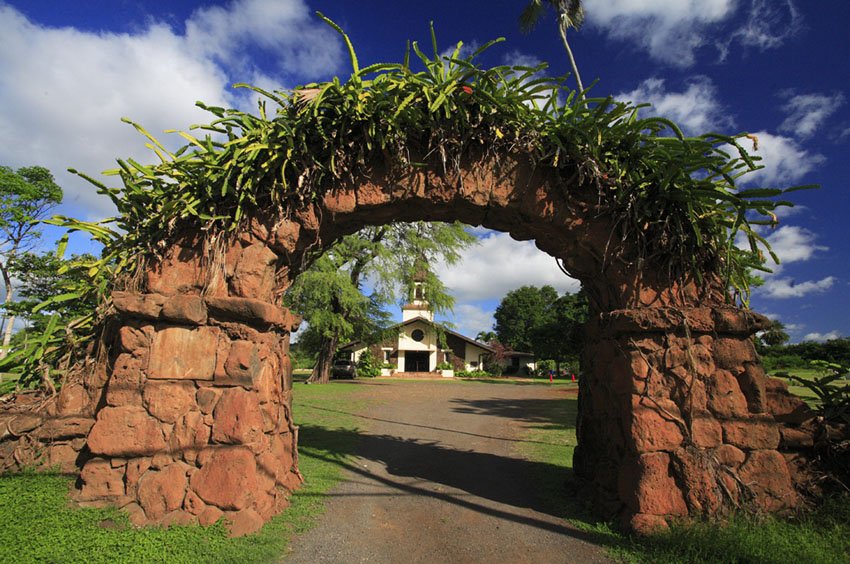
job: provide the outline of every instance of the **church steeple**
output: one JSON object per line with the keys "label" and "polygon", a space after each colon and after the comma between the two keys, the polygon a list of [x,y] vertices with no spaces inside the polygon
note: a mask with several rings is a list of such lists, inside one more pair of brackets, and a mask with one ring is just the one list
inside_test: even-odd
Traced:
{"label": "church steeple", "polygon": [[431,321],[434,319],[434,313],[428,300],[426,295],[425,286],[428,276],[428,266],[424,257],[420,256],[417,260],[414,266],[414,271],[407,284],[409,292],[410,301],[402,307],[402,322],[406,321],[415,317],[424,317]]}

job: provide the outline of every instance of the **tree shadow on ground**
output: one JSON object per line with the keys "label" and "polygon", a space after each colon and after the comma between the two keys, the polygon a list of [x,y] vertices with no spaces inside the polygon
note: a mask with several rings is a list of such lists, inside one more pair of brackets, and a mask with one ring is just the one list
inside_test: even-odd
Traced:
{"label": "tree shadow on ground", "polygon": [[[305,456],[312,456],[334,463],[364,479],[381,483],[393,491],[392,495],[418,495],[432,498],[503,519],[561,533],[598,544],[612,541],[609,535],[577,529],[565,522],[524,515],[477,502],[472,496],[518,508],[526,508],[558,518],[588,520],[588,513],[574,500],[567,499],[567,484],[572,475],[561,466],[490,454],[451,449],[432,442],[344,429],[331,429],[319,426],[303,425],[300,429],[301,449]],[[353,464],[345,455],[357,455],[363,459],[384,465],[391,477],[410,478],[443,485],[472,495],[459,495],[455,492],[435,491],[408,479],[396,480],[379,475],[358,464]],[[543,498],[547,491],[542,484],[563,483],[562,496],[558,504]],[[356,445],[348,452],[339,452],[332,447],[343,444]]]}
{"label": "tree shadow on ground", "polygon": [[495,416],[532,424],[529,428],[552,429],[574,429],[578,408],[578,398],[563,397],[554,399],[507,399],[503,398],[485,399],[465,399],[461,398],[450,400],[455,405],[454,412],[476,415]]}
{"label": "tree shadow on ground", "polygon": [[429,425],[425,425],[373,416],[366,415],[349,411],[325,407],[311,403],[302,401],[298,405],[301,407],[337,414],[351,416],[356,418],[409,427],[433,430],[502,441],[520,443],[531,443],[558,446],[558,443],[554,443],[530,439],[520,439],[509,437],[501,437],[492,435],[470,432],[457,429],[451,429]]}

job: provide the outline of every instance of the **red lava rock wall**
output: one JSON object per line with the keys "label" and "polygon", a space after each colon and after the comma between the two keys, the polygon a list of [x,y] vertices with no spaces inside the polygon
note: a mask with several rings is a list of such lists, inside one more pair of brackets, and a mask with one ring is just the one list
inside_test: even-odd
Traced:
{"label": "red lava rock wall", "polygon": [[[786,459],[780,451],[780,443],[787,442],[789,431],[778,412],[777,382],[766,378],[749,337],[762,326],[765,318],[734,308],[721,306],[710,308],[649,308],[606,312],[588,326],[591,343],[584,352],[585,374],[581,384],[580,415],[574,463],[576,473],[587,482],[594,505],[619,518],[637,532],[665,526],[672,519],[703,515],[714,516],[735,508],[766,512],[782,511],[797,506],[798,500]],[[787,394],[784,406],[788,413],[805,411],[800,400]]]}
{"label": "red lava rock wall", "polygon": [[608,255],[614,227],[596,206],[596,189],[570,185],[533,165],[522,155],[487,156],[447,168],[443,161],[399,175],[380,168],[329,190],[318,203],[303,203],[284,214],[248,213],[249,221],[233,240],[187,238],[165,244],[166,256],[148,265],[138,290],[114,293],[113,333],[106,335],[108,360],[81,367],[82,380],[64,385],[59,396],[32,416],[16,413],[0,420],[6,430],[0,443],[0,459],[6,467],[42,456],[70,470],[81,463],[79,499],[95,503],[107,502],[126,507],[135,523],[210,523],[226,515],[235,534],[249,533],[286,505],[286,495],[302,481],[297,468],[297,430],[292,424],[289,334],[299,321],[279,305],[282,294],[307,263],[307,254],[328,248],[335,240],[366,225],[418,220],[460,221],[507,232],[562,260],[565,269],[581,280],[597,313],[588,325],[581,390],[575,468],[596,508],[639,531],[664,526],[672,518],[721,514],[732,507],[779,512],[798,503],[792,483],[796,461],[811,440],[804,407],[777,382],[766,378],[749,338],[764,322],[762,317],[726,305],[721,281],[680,287],[651,270]]}
{"label": "red lava rock wall", "polygon": [[135,524],[212,523],[224,515],[235,535],[256,531],[267,519],[287,506],[288,494],[303,481],[297,469],[297,432],[291,418],[291,368],[288,353],[290,331],[301,321],[274,303],[277,254],[248,235],[228,247],[218,263],[207,248],[179,246],[146,275],[146,292],[114,292],[112,299],[118,321],[108,378],[87,443],[88,459],[81,469],[78,499],[84,502],[108,502],[126,508]]}

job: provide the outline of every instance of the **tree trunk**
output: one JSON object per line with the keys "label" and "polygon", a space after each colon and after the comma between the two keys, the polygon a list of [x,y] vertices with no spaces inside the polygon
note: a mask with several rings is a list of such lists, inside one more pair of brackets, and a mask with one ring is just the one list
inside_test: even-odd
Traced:
{"label": "tree trunk", "polygon": [[[7,313],[4,317],[4,321],[5,325],[3,335],[2,347],[0,347],[0,359],[4,358],[7,354],[13,331],[15,316]],[[13,290],[11,278],[6,268],[0,265],[0,273],[2,273],[5,289],[5,297],[4,304],[11,304],[13,296]]]}
{"label": "tree trunk", "polygon": [[316,364],[310,377],[307,381],[309,383],[329,383],[334,356],[337,348],[338,342],[338,337],[323,337]]}
{"label": "tree trunk", "polygon": [[580,97],[584,99],[584,87],[572,52],[566,37],[566,31],[563,27],[559,25],[559,29],[562,41],[565,48],[577,82]]}

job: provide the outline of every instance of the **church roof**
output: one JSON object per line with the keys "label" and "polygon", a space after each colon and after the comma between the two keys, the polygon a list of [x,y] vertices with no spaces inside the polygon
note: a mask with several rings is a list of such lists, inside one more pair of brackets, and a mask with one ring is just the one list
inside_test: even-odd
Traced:
{"label": "church roof", "polygon": [[[489,352],[495,352],[494,348],[486,344],[452,330],[446,327],[421,316],[417,316],[406,321],[389,327],[388,330],[400,328],[416,322],[421,322],[439,328],[447,333],[470,343]],[[361,341],[356,340],[339,347],[341,350],[349,348],[361,343]]]}

